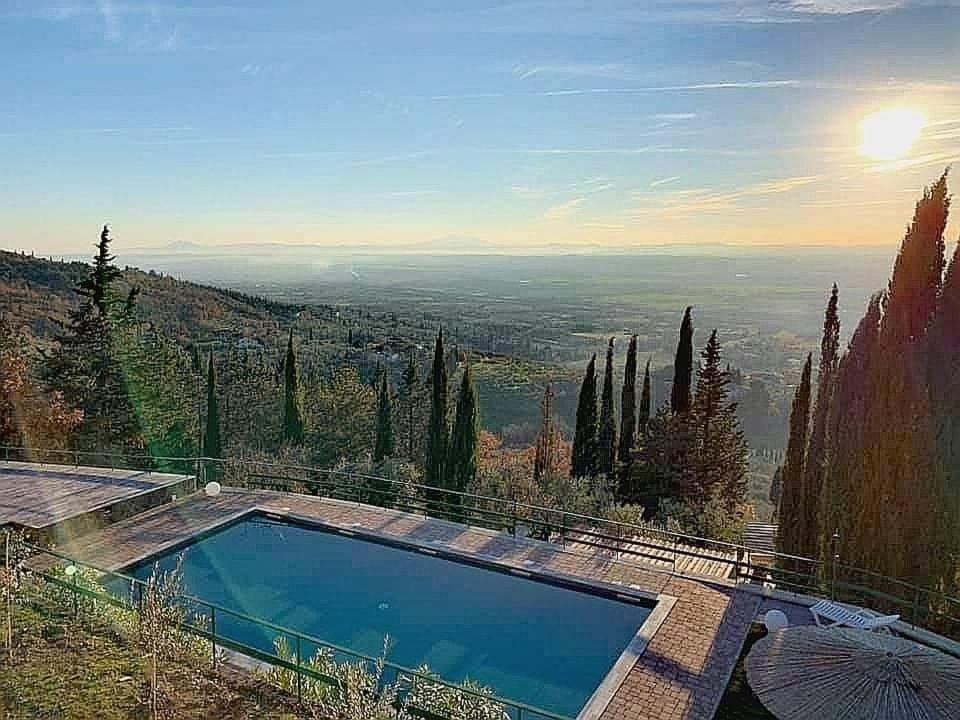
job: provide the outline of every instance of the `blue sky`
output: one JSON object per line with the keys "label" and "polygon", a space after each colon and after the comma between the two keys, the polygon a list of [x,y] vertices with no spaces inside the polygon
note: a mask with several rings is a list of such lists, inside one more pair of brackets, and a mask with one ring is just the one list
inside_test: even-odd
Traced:
{"label": "blue sky", "polygon": [[[0,212],[5,217],[2,245],[54,252],[87,248],[103,222],[110,222],[120,244],[146,247],[180,240],[200,243],[269,242],[378,245],[387,248],[470,246],[511,251],[615,249],[671,243],[896,244],[919,190],[960,154],[960,4],[917,0],[668,0],[653,2],[543,0],[508,2],[161,2],[1,0],[0,10]],[[858,124],[865,116],[894,106],[922,112],[926,124],[907,155],[884,162],[858,153]]]}

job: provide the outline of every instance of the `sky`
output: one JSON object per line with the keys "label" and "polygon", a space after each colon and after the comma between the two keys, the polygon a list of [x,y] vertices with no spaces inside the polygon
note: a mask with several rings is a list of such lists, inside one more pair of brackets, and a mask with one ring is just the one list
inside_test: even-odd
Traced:
{"label": "sky", "polygon": [[[378,1],[168,2],[0,0],[0,246],[48,253],[85,251],[108,222],[119,247],[152,247],[175,243],[276,243],[517,252],[594,252],[681,244],[897,246],[920,191],[960,156],[960,8],[959,0],[651,0]],[[878,112],[894,118],[873,142],[897,147],[900,133],[918,137],[891,157],[864,154],[863,119]]]}

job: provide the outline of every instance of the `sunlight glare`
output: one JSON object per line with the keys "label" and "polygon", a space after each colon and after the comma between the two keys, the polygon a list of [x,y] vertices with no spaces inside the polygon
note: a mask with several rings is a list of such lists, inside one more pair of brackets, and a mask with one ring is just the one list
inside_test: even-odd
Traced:
{"label": "sunlight glare", "polygon": [[925,115],[911,108],[895,107],[876,112],[863,119],[860,124],[861,143],[857,151],[862,155],[875,160],[887,161],[899,159],[905,156],[918,138],[926,122]]}

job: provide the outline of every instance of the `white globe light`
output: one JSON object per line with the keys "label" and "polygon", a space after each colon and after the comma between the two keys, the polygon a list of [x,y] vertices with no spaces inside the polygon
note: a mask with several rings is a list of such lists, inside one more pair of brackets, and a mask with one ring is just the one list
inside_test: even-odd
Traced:
{"label": "white globe light", "polygon": [[772,633],[787,628],[789,625],[789,621],[786,615],[782,611],[773,609],[767,612],[764,618],[764,624],[768,632]]}
{"label": "white globe light", "polygon": [[221,487],[220,482],[212,481],[207,483],[204,489],[205,494],[209,497],[215,497],[219,495],[221,491]]}

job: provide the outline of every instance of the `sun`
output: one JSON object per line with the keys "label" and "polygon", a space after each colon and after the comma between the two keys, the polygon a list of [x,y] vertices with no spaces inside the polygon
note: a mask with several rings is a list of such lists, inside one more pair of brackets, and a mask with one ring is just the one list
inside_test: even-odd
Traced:
{"label": "sun", "polygon": [[904,107],[894,107],[873,113],[862,120],[859,126],[861,143],[858,149],[859,154],[874,160],[885,161],[896,160],[906,155],[918,138],[926,122],[925,116],[917,110]]}

